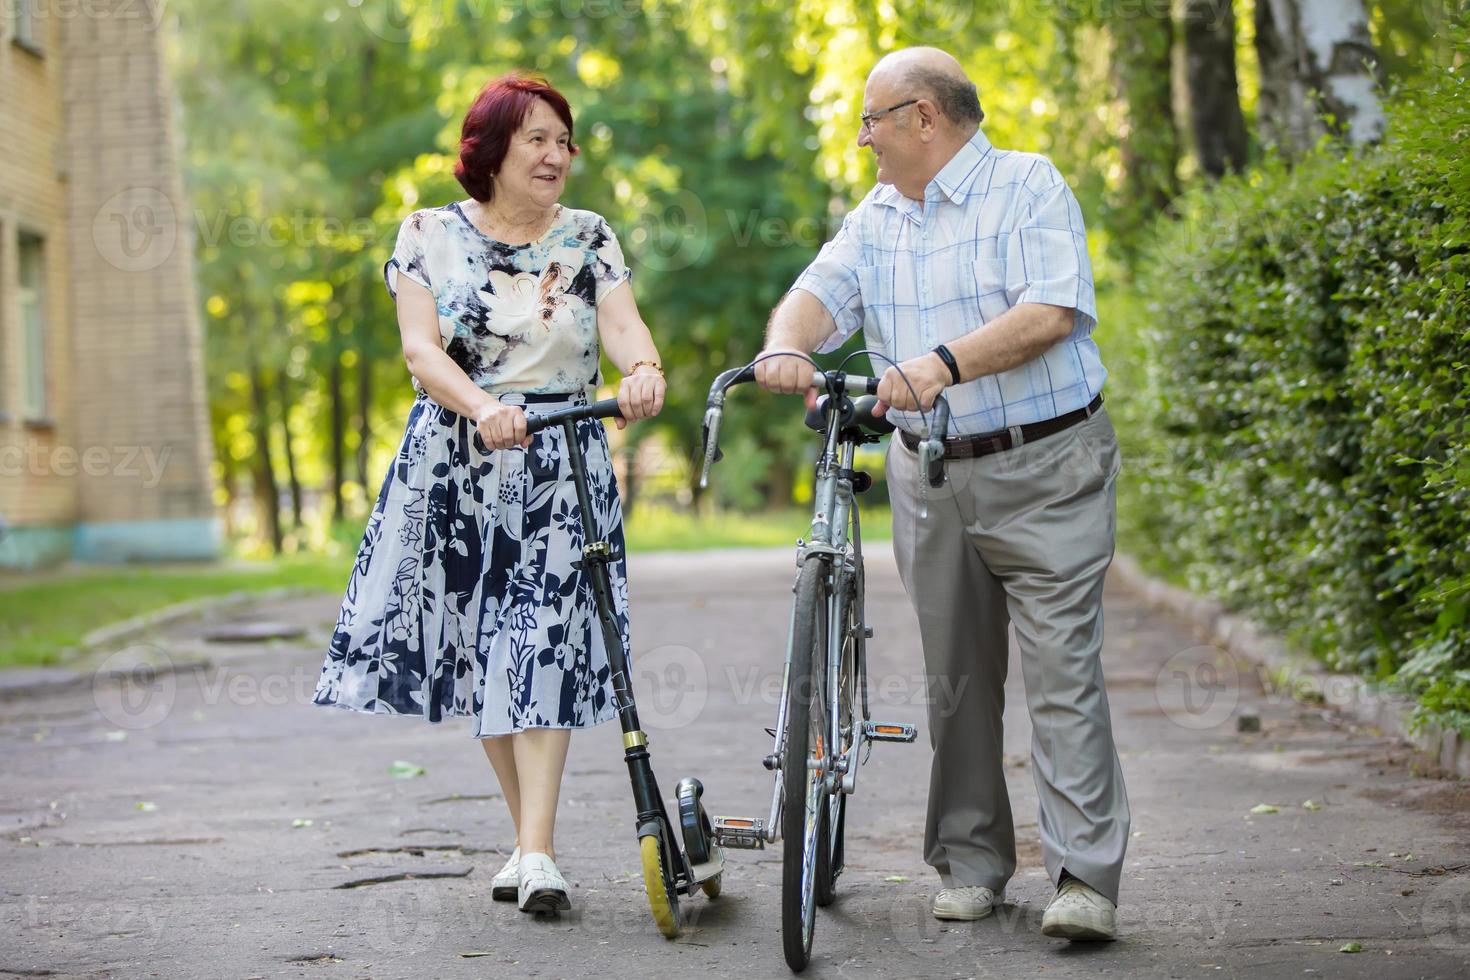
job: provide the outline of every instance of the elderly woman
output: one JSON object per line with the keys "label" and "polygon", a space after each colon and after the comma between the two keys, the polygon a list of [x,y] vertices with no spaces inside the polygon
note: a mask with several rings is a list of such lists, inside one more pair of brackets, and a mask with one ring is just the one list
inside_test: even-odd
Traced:
{"label": "elderly woman", "polygon": [[[510,74],[487,85],[464,118],[456,176],[470,199],[413,212],[403,223],[384,277],[396,303],[404,354],[417,392],[399,453],[386,477],[361,544],[315,696],[315,703],[380,714],[413,714],[435,723],[450,715],[468,715],[499,781],[516,831],[516,849],[493,881],[492,894],[530,912],[568,910],[567,884],[554,863],[554,820],[571,731],[615,718],[609,664],[595,612],[590,581],[577,566],[585,534],[560,426],[527,437],[524,407],[547,411],[582,403],[600,380],[601,349],[622,373],[617,402],[628,421],[651,417],[663,408],[665,386],[654,342],[637,309],[618,240],[600,215],[559,205],[575,146],[571,110],[564,96],[539,79]],[[622,552],[622,519],[604,429],[591,420],[579,423],[576,435],[587,460],[597,528]],[[627,648],[625,566],[610,566],[619,625]]]}

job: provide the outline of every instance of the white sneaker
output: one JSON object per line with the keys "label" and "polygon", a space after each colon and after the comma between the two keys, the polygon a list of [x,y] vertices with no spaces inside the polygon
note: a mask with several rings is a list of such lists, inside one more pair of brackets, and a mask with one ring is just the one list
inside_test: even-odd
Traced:
{"label": "white sneaker", "polygon": [[509,858],[493,878],[491,894],[492,900],[499,901],[514,901],[518,899],[520,852],[518,845],[513,851]]}
{"label": "white sneaker", "polygon": [[934,917],[941,920],[972,921],[982,919],[992,914],[996,906],[1004,902],[1004,891],[998,894],[986,886],[965,886],[942,889],[933,901],[932,910]]}
{"label": "white sneaker", "polygon": [[1114,903],[1080,880],[1070,876],[1064,879],[1055,896],[1044,912],[1041,931],[1046,936],[1088,941],[1112,940],[1116,938],[1116,908]]}
{"label": "white sneaker", "polygon": [[569,886],[548,854],[534,852],[521,855],[519,868],[518,903],[521,911],[537,913],[566,911],[572,908],[567,893]]}

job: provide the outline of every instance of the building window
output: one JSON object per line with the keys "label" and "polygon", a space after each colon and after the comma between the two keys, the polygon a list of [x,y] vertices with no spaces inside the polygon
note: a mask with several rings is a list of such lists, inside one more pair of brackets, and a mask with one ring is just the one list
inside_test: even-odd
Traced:
{"label": "building window", "polygon": [[18,260],[18,324],[23,354],[21,359],[23,400],[22,417],[28,420],[41,420],[47,417],[45,342],[47,338],[45,319],[44,244],[42,237],[22,232],[19,237]]}

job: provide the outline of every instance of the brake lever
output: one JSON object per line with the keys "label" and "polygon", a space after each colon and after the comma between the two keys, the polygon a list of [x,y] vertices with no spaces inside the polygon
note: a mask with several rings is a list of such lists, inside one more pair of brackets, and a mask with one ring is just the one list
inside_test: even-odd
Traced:
{"label": "brake lever", "polygon": [[920,443],[918,455],[921,469],[930,486],[934,488],[941,487],[945,482],[944,464],[944,443],[947,433],[949,418],[949,407],[946,399],[941,395],[936,398],[927,437]]}
{"label": "brake lever", "polygon": [[699,485],[702,490],[707,488],[712,465],[724,457],[718,445],[718,439],[722,418],[722,407],[712,406],[707,409],[703,422],[704,438],[704,460]]}

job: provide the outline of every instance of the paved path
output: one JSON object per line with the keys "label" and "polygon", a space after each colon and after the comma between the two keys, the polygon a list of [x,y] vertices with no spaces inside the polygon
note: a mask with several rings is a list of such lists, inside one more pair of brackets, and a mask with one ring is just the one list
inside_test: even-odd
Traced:
{"label": "paved path", "polygon": [[[203,641],[204,623],[178,625],[151,639],[178,662],[204,656],[210,665],[161,680],[138,698],[114,682],[0,703],[4,760],[0,974],[72,977],[601,977],[786,975],[778,936],[779,850],[731,853],[723,898],[690,900],[686,932],[672,943],[655,934],[644,905],[627,783],[615,724],[574,737],[559,826],[560,865],[575,884],[573,914],[543,922],[488,899],[489,878],[510,848],[510,825],[488,764],[462,718],[433,727],[417,719],[363,716],[309,705],[336,599],[281,600],[258,614],[309,625],[307,641],[226,647]],[[836,905],[819,913],[812,977],[1214,976],[1461,977],[1470,975],[1470,787],[1416,775],[1401,748],[1263,690],[1176,624],[1116,588],[1107,594],[1106,672],[1134,817],[1117,944],[1077,947],[1039,935],[1040,911],[1051,892],[1040,864],[1019,669],[1012,668],[1007,746],[1021,863],[1004,910],[983,923],[942,926],[926,914],[936,880],[918,853],[930,751],[926,744],[876,746],[849,812],[848,866]],[[792,569],[788,552],[645,557],[633,560],[636,685],[665,791],[686,773],[702,776],[715,812],[764,814],[771,783],[759,764],[773,720]],[[871,559],[874,716],[924,726],[924,687],[911,614],[884,546]],[[1233,711],[1259,710],[1262,732],[1238,735]],[[395,759],[425,766],[422,778],[390,778]]]}

